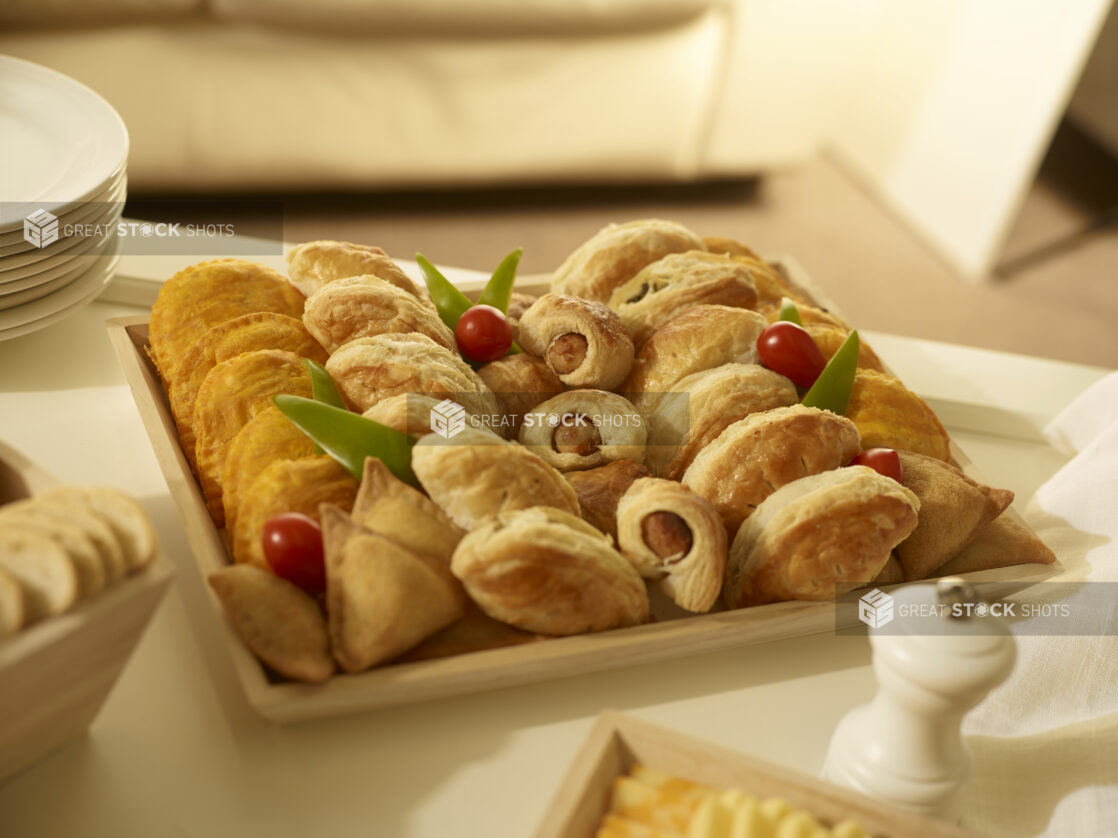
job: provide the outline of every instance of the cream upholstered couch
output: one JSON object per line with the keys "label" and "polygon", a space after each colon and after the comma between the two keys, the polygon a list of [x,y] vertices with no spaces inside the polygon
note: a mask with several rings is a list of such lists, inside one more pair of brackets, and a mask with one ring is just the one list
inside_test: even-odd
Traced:
{"label": "cream upholstered couch", "polygon": [[128,125],[133,145],[128,169],[133,190],[334,189],[589,181],[677,181],[750,175],[801,159],[813,149],[841,74],[826,58],[842,21],[835,4],[782,0],[8,0],[0,6],[0,51],[57,69],[90,85],[114,105]]}

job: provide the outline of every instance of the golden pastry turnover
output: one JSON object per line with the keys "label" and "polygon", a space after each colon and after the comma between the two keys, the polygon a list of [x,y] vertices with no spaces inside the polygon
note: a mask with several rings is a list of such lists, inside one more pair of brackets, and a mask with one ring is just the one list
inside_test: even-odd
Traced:
{"label": "golden pastry turnover", "polygon": [[617,541],[617,509],[620,499],[636,479],[651,476],[646,467],[632,460],[622,459],[595,468],[566,473],[565,477],[576,493],[583,519]]}
{"label": "golden pastry turnover", "polygon": [[857,454],[861,446],[857,429],[849,419],[824,410],[796,404],[752,414],[730,424],[710,443],[699,452],[682,477],[682,483],[709,501],[717,511],[731,536],[764,499],[782,486],[809,475],[840,467]]}
{"label": "golden pastry turnover", "polygon": [[730,546],[723,595],[731,608],[789,600],[829,600],[873,580],[889,561],[891,550],[916,528],[919,501],[911,491],[865,466],[850,466],[805,477],[785,485],[765,499],[739,529]]}
{"label": "golden pastry turnover", "polygon": [[288,273],[292,284],[308,297],[330,282],[356,276],[373,276],[411,294],[422,302],[431,305],[428,295],[416,285],[380,247],[330,240],[319,240],[301,244],[293,248],[287,255]]}
{"label": "golden pastry turnover", "polygon": [[309,331],[328,352],[333,353],[341,346],[356,339],[391,333],[416,333],[426,336],[449,351],[454,351],[456,346],[453,333],[442,321],[434,308],[410,293],[375,276],[354,276],[329,282],[307,298],[302,320]]}
{"label": "golden pastry turnover", "polygon": [[717,304],[750,309],[756,305],[758,297],[751,271],[739,261],[726,256],[700,251],[689,251],[669,255],[647,266],[627,282],[615,289],[608,302],[629,331],[635,345],[640,347],[659,326],[692,306],[704,304]]}
{"label": "golden pastry turnover", "polygon": [[630,563],[612,547],[609,538],[573,514],[549,507],[532,507],[500,513],[482,522],[462,539],[452,558],[451,569],[473,599],[488,616],[527,631],[553,635],[569,635],[639,624],[649,618],[649,604],[644,582]]}
{"label": "golden pastry turnover", "polygon": [[950,460],[950,441],[947,433],[937,416],[921,398],[907,388],[895,377],[869,369],[858,369],[846,414],[858,428],[864,448],[885,447],[925,454],[946,461]]}
{"label": "golden pastry turnover", "polygon": [[705,246],[699,237],[679,223],[660,219],[642,219],[619,224],[612,224],[602,229],[572,252],[552,275],[551,291],[605,303],[609,299],[615,288],[627,281],[647,265],[669,254],[691,250],[702,250]]}

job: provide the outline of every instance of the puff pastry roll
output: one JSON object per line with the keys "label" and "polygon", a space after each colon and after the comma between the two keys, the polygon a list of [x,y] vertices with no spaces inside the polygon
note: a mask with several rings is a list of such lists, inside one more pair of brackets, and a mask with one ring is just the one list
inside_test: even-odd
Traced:
{"label": "puff pastry roll", "polygon": [[655,410],[661,395],[671,391],[675,384],[689,375],[729,363],[758,364],[757,339],[768,323],[759,313],[747,309],[718,305],[697,305],[670,319],[654,331],[638,352],[629,375],[620,389],[638,409],[647,414]]}
{"label": "puff pastry roll", "polygon": [[565,477],[577,495],[583,519],[602,532],[617,540],[617,507],[620,499],[635,480],[650,476],[646,467],[631,460],[622,459],[591,469],[566,473]]}
{"label": "puff pastry roll", "polygon": [[709,612],[721,593],[727,558],[727,533],[713,507],[703,498],[675,481],[644,477],[635,481],[620,500],[617,510],[618,545],[621,552],[644,578],[652,580],[683,609],[698,613]]}
{"label": "puff pastry roll", "polygon": [[681,477],[700,450],[716,438],[730,424],[753,413],[798,403],[798,395],[794,384],[788,379],[757,364],[726,364],[685,377],[674,385],[673,392],[662,397],[656,410],[649,415],[649,427],[647,465],[654,476],[677,480]]}
{"label": "puff pastry roll", "polygon": [[869,369],[859,368],[856,373],[850,399],[845,414],[857,426],[865,448],[884,447],[913,451],[947,461],[951,458],[949,437],[938,417],[924,401],[895,377]]}
{"label": "puff pastry roll", "polygon": [[607,537],[574,515],[547,506],[500,513],[464,536],[451,561],[451,571],[461,581],[470,597],[491,617],[527,631],[553,635],[569,635],[643,623],[649,618],[649,601],[644,583],[631,564],[614,549]]}
{"label": "puff pastry roll", "polygon": [[921,501],[917,528],[896,549],[896,555],[903,567],[906,582],[927,578],[972,542],[983,527],[1002,514],[1015,497],[1011,490],[992,488],[972,479],[954,466],[936,458],[907,451],[899,451],[904,483]]}
{"label": "puff pastry roll", "polygon": [[609,224],[576,249],[552,275],[551,291],[606,303],[615,288],[628,280],[647,265],[671,253],[705,249],[702,240],[681,224],[661,219],[642,219],[620,224]]}
{"label": "puff pastry roll", "polygon": [[457,525],[468,530],[488,515],[533,506],[551,506],[577,516],[579,511],[577,496],[560,472],[523,446],[505,441],[491,431],[468,426],[450,439],[432,433],[419,439],[412,452],[412,467],[423,488]]}
{"label": "puff pastry roll", "polygon": [[621,384],[629,373],[634,357],[634,345],[625,327],[615,313],[601,303],[563,294],[549,293],[539,298],[522,316],[519,325],[519,342],[525,351],[543,359],[563,383],[572,387],[585,387],[610,390]]}
{"label": "puff pastry roll", "polygon": [[749,268],[733,258],[703,251],[689,251],[669,255],[647,266],[625,283],[615,289],[608,302],[609,307],[617,312],[638,347],[663,323],[692,306],[703,304],[717,304],[750,309],[754,307],[758,299],[752,273]]}
{"label": "puff pastry roll", "polygon": [[888,563],[892,549],[916,528],[919,500],[910,490],[864,466],[849,466],[805,477],[786,485],[769,496],[741,526],[731,544],[724,583],[724,597],[731,608],[788,600],[829,600],[874,579]]}
{"label": "puff pastry roll", "polygon": [[748,247],[731,239],[718,236],[704,237],[704,244],[707,250],[713,253],[728,255],[751,270],[758,295],[757,309],[761,310],[775,305],[779,309],[782,298],[787,297],[800,305],[809,305],[809,300],[797,290],[778,268],[764,260]]}
{"label": "puff pastry roll", "polygon": [[466,362],[455,352],[420,334],[387,333],[372,337],[356,339],[337,349],[328,360],[325,367],[350,405],[362,413],[384,399],[401,394],[428,394],[442,399],[450,398],[474,415],[492,415],[501,412],[496,397]]}
{"label": "puff pastry roll", "polygon": [[407,434],[416,439],[433,431],[431,425],[432,411],[444,400],[437,396],[413,393],[401,393],[378,401],[362,413],[364,417]]}
{"label": "puff pastry roll", "polygon": [[445,564],[410,550],[396,542],[363,527],[338,508],[325,504],[321,510],[326,568],[326,599],[327,623],[333,655],[343,670],[354,673],[394,658],[462,617],[465,612],[465,594]]}
{"label": "puff pastry roll", "polygon": [[333,240],[318,240],[298,245],[287,254],[288,272],[291,283],[305,295],[309,297],[325,285],[336,280],[357,276],[372,276],[407,292],[426,304],[432,305],[426,291],[413,282],[380,247]]}
{"label": "puff pastry roll", "polygon": [[354,276],[329,282],[307,299],[302,319],[308,330],[331,354],[344,344],[359,338],[389,333],[418,333],[426,336],[450,351],[457,351],[453,333],[442,321],[433,306],[424,303],[414,295],[374,276]]}
{"label": "puff pastry roll", "polygon": [[699,452],[682,477],[682,482],[709,501],[718,512],[728,532],[732,534],[765,498],[782,486],[806,476],[842,466],[858,453],[861,447],[858,431],[848,418],[823,410],[796,404],[752,414],[727,426],[716,438]]}
{"label": "puff pastry roll", "polygon": [[520,442],[561,472],[597,467],[611,461],[623,459],[643,462],[647,435],[646,420],[629,401],[620,395],[600,390],[570,390],[547,400],[526,415],[519,431]]}
{"label": "puff pastry roll", "polygon": [[495,395],[505,415],[511,418],[511,429],[519,428],[521,417],[542,402],[566,389],[564,384],[544,361],[525,352],[504,357],[481,366],[477,373]]}

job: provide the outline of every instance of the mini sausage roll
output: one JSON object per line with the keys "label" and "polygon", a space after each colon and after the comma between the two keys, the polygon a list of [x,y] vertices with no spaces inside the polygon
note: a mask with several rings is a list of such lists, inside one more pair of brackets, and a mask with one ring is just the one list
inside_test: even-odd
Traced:
{"label": "mini sausage roll", "polygon": [[428,305],[432,305],[426,292],[414,283],[380,247],[333,240],[317,240],[298,245],[286,255],[290,282],[306,296],[311,296],[323,286],[336,280],[357,276],[373,276],[406,292]]}
{"label": "mini sausage roll", "polygon": [[433,306],[392,284],[374,276],[354,276],[335,280],[325,285],[308,298],[303,313],[303,321],[312,336],[331,354],[344,344],[359,338],[389,333],[418,333],[426,336],[450,351],[457,351],[453,333],[442,321]]}
{"label": "mini sausage roll", "polygon": [[724,584],[724,597],[731,608],[788,600],[828,600],[873,580],[889,561],[891,550],[915,529],[920,502],[910,490],[865,466],[849,466],[805,477],[783,486],[765,500],[742,525],[731,543]]}
{"label": "mini sausage roll", "polygon": [[794,384],[788,379],[757,364],[726,364],[685,377],[674,386],[673,392],[662,397],[656,410],[649,415],[647,465],[654,476],[676,480],[681,477],[699,452],[732,423],[754,413],[798,403],[798,395]]}
{"label": "mini sausage roll", "polygon": [[706,613],[715,604],[721,591],[727,558],[727,533],[713,507],[703,498],[676,482],[654,478],[637,479],[619,501],[617,512],[619,550],[645,579],[656,580],[661,589],[681,607],[691,612]]}
{"label": "mini sausage roll", "polygon": [[542,403],[525,416],[519,432],[519,441],[561,472],[597,467],[611,461],[623,459],[643,462],[647,435],[646,421],[631,403],[620,395],[599,390],[573,390],[558,395]]}
{"label": "mini sausage roll", "polygon": [[366,411],[385,398],[401,394],[423,394],[452,399],[472,414],[486,416],[501,413],[497,399],[477,374],[459,355],[421,334],[386,333],[374,337],[360,338],[343,345],[332,354],[325,366],[345,398],[355,410]]}
{"label": "mini sausage roll", "polygon": [[516,430],[523,416],[542,402],[566,389],[563,383],[544,361],[525,352],[504,357],[481,366],[477,373],[495,395],[504,413],[511,421],[510,430]]}
{"label": "mini sausage roll", "polygon": [[595,468],[565,473],[565,477],[577,494],[583,519],[616,540],[617,536],[617,507],[620,499],[635,480],[650,476],[646,467],[632,460],[620,459]]}
{"label": "mini sausage roll", "polygon": [[808,475],[840,467],[858,453],[861,447],[858,431],[850,420],[826,410],[796,404],[751,414],[731,424],[698,453],[682,477],[682,483],[712,503],[731,536],[766,497],[784,485]]}
{"label": "mini sausage roll", "polygon": [[695,305],[716,304],[752,309],[759,298],[750,269],[731,257],[699,251],[689,251],[684,253],[671,254],[649,265],[613,292],[607,305],[618,314],[638,348],[661,325],[676,315]]}
{"label": "mini sausage roll", "polygon": [[751,310],[719,305],[699,305],[688,309],[657,328],[640,349],[629,375],[620,389],[642,413],[649,414],[654,411],[662,395],[671,391],[675,384],[687,376],[728,363],[759,364],[756,346],[757,339],[767,323],[761,315]]}
{"label": "mini sausage roll", "polygon": [[621,384],[629,373],[634,357],[634,346],[625,327],[615,313],[601,303],[562,294],[550,293],[539,298],[522,316],[519,325],[519,341],[524,350],[543,359],[564,384],[573,387],[584,387],[610,390]]}
{"label": "mini sausage roll", "polygon": [[552,506],[576,516],[579,511],[577,496],[560,472],[523,446],[505,441],[490,431],[468,426],[449,439],[431,433],[419,439],[412,452],[412,467],[423,488],[457,525],[468,530],[484,518],[501,512],[535,506]]}
{"label": "mini sausage roll", "polygon": [[650,615],[646,586],[631,564],[612,547],[609,538],[576,516],[550,507],[534,507],[500,513],[479,525],[461,540],[452,558],[451,571],[461,581],[470,597],[491,617],[527,631],[553,635],[570,635],[644,623]]}
{"label": "mini sausage roll", "polygon": [[551,291],[601,302],[607,301],[615,288],[628,280],[645,266],[671,253],[705,249],[702,240],[687,228],[675,222],[658,219],[644,219],[608,225],[575,250],[552,275]]}

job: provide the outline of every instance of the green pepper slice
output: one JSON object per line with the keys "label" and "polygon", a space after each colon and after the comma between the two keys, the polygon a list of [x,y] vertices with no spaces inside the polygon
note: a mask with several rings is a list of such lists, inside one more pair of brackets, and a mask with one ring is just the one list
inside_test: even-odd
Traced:
{"label": "green pepper slice", "polygon": [[851,395],[858,362],[859,342],[857,331],[853,329],[824,368],[812,386],[803,397],[802,402],[805,406],[829,410],[840,415],[845,414]]}
{"label": "green pepper slice", "polygon": [[283,394],[274,397],[273,402],[283,414],[329,455],[359,480],[362,476],[365,458],[370,457],[380,459],[396,477],[414,486],[419,485],[411,466],[411,451],[414,441],[410,436],[343,408],[298,396]]}
{"label": "green pepper slice", "polygon": [[799,326],[803,325],[801,317],[795,304],[789,297],[784,297],[781,304],[779,320],[792,322]]}
{"label": "green pepper slice", "polygon": [[460,317],[473,303],[428,260],[422,254],[416,253],[416,260],[423,274],[424,280],[441,320],[453,331]]}
{"label": "green pepper slice", "polygon": [[491,305],[507,315],[510,300],[516,277],[517,268],[523,252],[521,248],[517,248],[508,254],[497,267],[477,300],[477,305]]}

